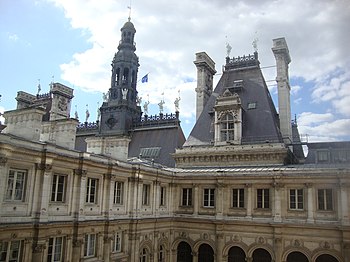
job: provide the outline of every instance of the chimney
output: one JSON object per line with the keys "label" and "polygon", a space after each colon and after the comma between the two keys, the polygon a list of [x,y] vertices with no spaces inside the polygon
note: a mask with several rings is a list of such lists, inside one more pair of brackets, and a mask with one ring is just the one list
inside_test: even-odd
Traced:
{"label": "chimney", "polygon": [[290,98],[290,87],[289,80],[288,65],[291,61],[288,48],[287,43],[284,37],[282,38],[273,39],[273,45],[272,50],[274,54],[276,60],[277,74],[276,79],[278,91],[278,106],[280,126],[280,130],[285,144],[290,144],[292,141],[291,115]]}
{"label": "chimney", "polygon": [[215,62],[204,52],[196,53],[196,59],[194,62],[197,68],[197,87],[195,90],[197,94],[196,99],[196,119],[198,119],[204,108],[208,100],[212,93],[213,89],[213,77],[216,73],[215,66]]}

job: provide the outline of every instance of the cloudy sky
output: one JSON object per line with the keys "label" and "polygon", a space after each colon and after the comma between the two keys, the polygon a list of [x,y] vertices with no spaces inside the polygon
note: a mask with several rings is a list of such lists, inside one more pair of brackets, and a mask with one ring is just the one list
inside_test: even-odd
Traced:
{"label": "cloudy sky", "polygon": [[91,114],[89,121],[96,121],[96,109],[102,102],[102,93],[109,89],[111,69],[110,65],[120,39],[120,29],[127,20],[131,4],[131,19],[137,30],[135,39],[140,63],[138,79],[149,72],[149,83],[138,83],[138,91],[143,101],[150,100],[149,114],[159,114],[158,104],[164,97],[166,113],[175,112],[174,101],[180,92],[180,116],[185,135],[189,134],[195,120],[195,103],[196,69],[193,63],[196,52],[205,51],[216,63],[215,83],[220,79],[226,54],[226,42],[232,46],[231,56],[239,56],[255,52],[251,43],[257,38],[259,57],[263,73],[276,102],[275,63],[271,48],[273,38],[286,37],[292,60],[290,67],[292,119],[296,115],[300,132],[308,136],[308,141],[323,141],[350,140],[350,57],[347,51],[350,41],[349,27],[350,23],[350,2],[346,0],[244,0],[180,0],[174,1],[156,0],[56,0],[0,0],[0,79],[0,111],[16,109],[16,92],[20,90],[36,94],[40,78],[41,93],[49,92],[50,81],[60,82],[75,89],[71,116],[77,109],[80,121],[85,121],[85,111],[87,107]]}

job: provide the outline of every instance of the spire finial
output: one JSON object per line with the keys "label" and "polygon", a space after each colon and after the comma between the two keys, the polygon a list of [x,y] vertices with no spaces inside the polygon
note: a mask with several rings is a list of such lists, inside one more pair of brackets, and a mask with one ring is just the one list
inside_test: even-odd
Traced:
{"label": "spire finial", "polygon": [[130,0],[129,5],[127,8],[129,9],[129,15],[128,20],[130,23],[131,17],[131,0]]}

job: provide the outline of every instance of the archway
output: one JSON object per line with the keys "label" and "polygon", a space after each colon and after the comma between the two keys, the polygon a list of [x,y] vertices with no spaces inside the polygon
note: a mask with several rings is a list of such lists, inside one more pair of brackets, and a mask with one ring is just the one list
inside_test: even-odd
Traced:
{"label": "archway", "polygon": [[331,255],[327,254],[323,254],[319,256],[318,256],[316,260],[316,262],[339,262],[336,258]]}
{"label": "archway", "polygon": [[246,255],[243,249],[239,247],[235,246],[233,247],[231,247],[228,253],[228,262],[245,262],[246,260]]}
{"label": "archway", "polygon": [[192,251],[191,246],[187,243],[183,241],[179,243],[177,249],[177,262],[192,262],[193,257],[192,256]]}
{"label": "archway", "polygon": [[271,262],[272,260],[270,253],[264,249],[260,248],[254,250],[252,257],[253,257],[253,262]]}
{"label": "archway", "polygon": [[203,262],[214,262],[214,252],[211,246],[207,244],[201,244],[198,251],[198,261]]}
{"label": "archway", "polygon": [[302,253],[300,252],[294,251],[296,252],[292,252],[288,255],[287,260],[287,262],[309,262],[308,258]]}

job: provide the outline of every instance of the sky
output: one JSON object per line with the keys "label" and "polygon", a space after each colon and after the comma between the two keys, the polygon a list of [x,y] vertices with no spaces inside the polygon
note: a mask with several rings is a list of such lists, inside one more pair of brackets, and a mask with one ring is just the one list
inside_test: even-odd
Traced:
{"label": "sky", "polygon": [[304,141],[312,142],[350,140],[350,58],[348,51],[350,40],[350,0],[244,0],[179,0],[175,1],[155,0],[0,0],[0,112],[16,109],[16,91],[37,94],[39,82],[43,93],[48,93],[51,81],[59,82],[74,89],[71,116],[77,111],[80,121],[85,121],[86,108],[90,113],[89,122],[96,121],[98,107],[102,104],[103,94],[110,88],[111,63],[120,39],[120,29],[128,19],[129,14],[136,29],[135,41],[140,64],[138,80],[148,73],[148,83],[138,82],[137,88],[143,102],[150,101],[149,115],[159,114],[158,103],[164,98],[164,113],[175,113],[174,100],[180,95],[180,121],[187,138],[195,122],[195,96],[196,80],[195,53],[204,51],[215,61],[217,73],[214,78],[214,86],[220,78],[225,61],[227,42],[232,47],[231,58],[254,53],[252,42],[256,39],[261,67],[277,109],[276,70],[272,48],[272,39],[285,37],[292,60],[289,67],[291,90],[291,103],[292,119],[296,119]]}

